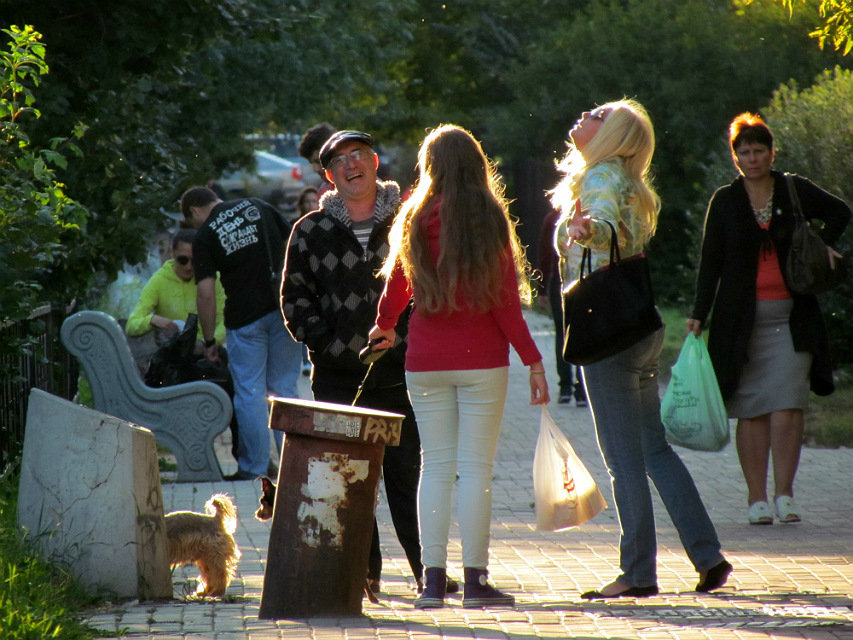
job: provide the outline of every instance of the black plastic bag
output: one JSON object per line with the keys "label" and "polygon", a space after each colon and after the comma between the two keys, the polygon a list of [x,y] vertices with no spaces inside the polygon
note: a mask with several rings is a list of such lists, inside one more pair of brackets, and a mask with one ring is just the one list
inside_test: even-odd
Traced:
{"label": "black plastic bag", "polygon": [[145,385],[152,387],[164,387],[183,383],[192,379],[190,368],[197,358],[194,353],[198,331],[198,314],[189,314],[183,329],[178,333],[171,337],[159,347],[153,356],[144,377]]}

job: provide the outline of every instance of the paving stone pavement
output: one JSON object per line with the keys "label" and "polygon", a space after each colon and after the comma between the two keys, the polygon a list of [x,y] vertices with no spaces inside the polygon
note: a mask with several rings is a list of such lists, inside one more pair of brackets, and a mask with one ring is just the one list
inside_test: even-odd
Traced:
{"label": "paving stone pavement", "polygon": [[[270,526],[253,518],[261,487],[255,482],[162,484],[166,510],[200,509],[213,492],[226,492],[234,498],[241,516],[236,537],[243,554],[236,579],[222,600],[190,599],[198,574],[193,567],[174,571],[175,600],[167,602],[127,602],[113,604],[90,614],[87,621],[93,627],[129,638],[296,639],[396,640],[425,638],[526,639],[538,638],[679,639],[779,638],[853,639],[853,450],[804,449],[794,492],[804,514],[801,524],[756,527],[746,524],[745,488],[733,443],[717,454],[677,449],[692,473],[734,570],[725,588],[711,594],[694,593],[697,576],[687,560],[671,522],[655,494],[660,595],[649,598],[585,602],[579,593],[606,584],[618,573],[618,521],[612,507],[581,527],[561,532],[536,532],[533,507],[532,464],[541,410],[530,406],[526,371],[513,352],[509,393],[495,469],[490,575],[496,586],[516,596],[516,609],[464,610],[459,596],[449,596],[445,609],[420,611],[413,608],[413,585],[405,557],[394,535],[389,512],[382,492],[377,512],[384,555],[383,590],[379,604],[364,603],[362,616],[271,621],[258,619]],[[557,404],[554,398],[549,409],[596,480],[611,506],[612,498],[607,473],[596,444],[589,409]],[[530,312],[528,322],[545,357],[553,392],[557,384],[553,351],[553,329],[548,318]],[[454,523],[449,551],[449,575],[462,578],[460,537]],[[226,474],[236,470],[223,439],[219,453]],[[303,397],[311,397],[306,377],[300,383]]]}

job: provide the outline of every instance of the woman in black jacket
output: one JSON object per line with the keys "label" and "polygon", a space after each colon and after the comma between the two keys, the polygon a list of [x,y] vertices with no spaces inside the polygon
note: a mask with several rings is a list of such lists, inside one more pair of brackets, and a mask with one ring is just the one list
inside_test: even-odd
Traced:
{"label": "woman in black jacket", "polygon": [[[748,516],[750,524],[772,524],[774,515],[767,497],[767,476],[771,450],[773,455],[775,515],[781,523],[800,522],[800,512],[793,500],[793,487],[803,435],[803,411],[807,404],[809,388],[818,395],[828,395],[834,391],[827,333],[816,296],[792,294],[785,281],[783,268],[790,248],[795,221],[786,176],[772,168],[774,154],[772,133],[759,116],[746,113],[737,116],[730,125],[730,141],[734,162],[741,174],[733,183],[718,190],[711,199],[706,216],[694,306],[686,328],[699,336],[713,307],[708,346],[729,417],[737,419],[736,447],[748,489]],[[821,235],[827,245],[835,244],[851,218],[851,210],[844,202],[801,177],[792,176],[805,218],[823,220]],[[841,255],[828,248],[831,265]]]}

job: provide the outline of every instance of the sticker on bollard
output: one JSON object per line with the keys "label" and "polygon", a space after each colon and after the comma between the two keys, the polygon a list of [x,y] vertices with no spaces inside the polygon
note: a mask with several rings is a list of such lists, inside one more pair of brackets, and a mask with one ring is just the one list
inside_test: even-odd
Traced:
{"label": "sticker on bollard", "polygon": [[259,619],[280,619],[361,614],[362,603],[384,447],[398,445],[404,415],[338,404],[271,397],[270,428],[286,432],[281,454],[279,482],[274,509]]}
{"label": "sticker on bollard", "polygon": [[325,438],[354,440],[395,447],[399,442],[403,418],[400,414],[354,406],[289,398],[269,397],[272,407],[269,428],[286,432]]}

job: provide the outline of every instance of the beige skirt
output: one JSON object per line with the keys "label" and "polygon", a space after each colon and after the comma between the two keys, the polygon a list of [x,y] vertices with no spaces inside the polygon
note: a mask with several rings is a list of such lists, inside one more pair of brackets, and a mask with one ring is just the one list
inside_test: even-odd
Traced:
{"label": "beige skirt", "polygon": [[795,352],[789,326],[789,319],[793,304],[792,299],[782,300],[757,300],[756,305],[756,316],[748,348],[748,361],[742,368],[738,389],[726,403],[729,418],[754,418],[776,411],[788,409],[805,409],[808,403],[809,383],[809,371],[813,360],[810,352]]}

